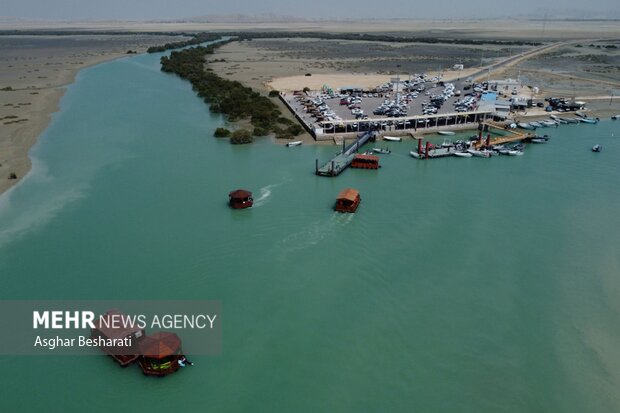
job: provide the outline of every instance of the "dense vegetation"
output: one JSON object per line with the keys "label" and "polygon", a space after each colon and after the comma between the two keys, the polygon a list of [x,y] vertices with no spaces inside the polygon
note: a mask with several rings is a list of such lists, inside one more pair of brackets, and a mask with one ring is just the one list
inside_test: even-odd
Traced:
{"label": "dense vegetation", "polygon": [[225,128],[219,127],[215,130],[214,135],[216,137],[229,137],[231,134],[230,130]]}
{"label": "dense vegetation", "polygon": [[253,142],[253,139],[252,134],[249,130],[245,129],[240,129],[233,132],[230,141],[233,144],[245,144]]}
{"label": "dense vegetation", "polygon": [[196,34],[193,34],[191,39],[183,41],[173,42],[158,46],[152,46],[147,49],[147,53],[151,53],[162,52],[168,50],[180,48],[188,46],[195,45],[206,42],[213,41],[221,39],[221,35],[210,33],[200,33]]}
{"label": "dense vegetation", "polygon": [[542,43],[529,41],[513,40],[471,39],[459,38],[400,36],[379,34],[357,33],[338,33],[316,32],[220,32],[219,35],[226,36],[235,37],[241,40],[246,40],[266,38],[314,38],[330,40],[346,40],[409,43],[415,42],[422,43],[439,43],[454,44],[477,45],[518,45],[538,46]]}
{"label": "dense vegetation", "polygon": [[[196,47],[172,52],[169,57],[161,57],[162,71],[176,74],[182,78],[191,82],[195,91],[209,105],[212,112],[225,114],[229,121],[237,121],[248,118],[254,128],[253,134],[257,136],[263,136],[273,132],[280,138],[292,138],[303,131],[301,126],[281,116],[281,112],[273,101],[250,88],[244,86],[239,82],[222,78],[212,71],[205,69],[206,55],[213,53],[215,49],[226,42],[222,42],[204,47]],[[238,136],[235,140],[239,143],[249,141],[243,136]],[[235,138],[235,132],[231,138]]]}

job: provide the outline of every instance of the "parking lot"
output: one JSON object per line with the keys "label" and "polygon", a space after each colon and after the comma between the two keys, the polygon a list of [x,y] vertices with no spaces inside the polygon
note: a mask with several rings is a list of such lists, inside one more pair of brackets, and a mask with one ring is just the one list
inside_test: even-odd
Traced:
{"label": "parking lot", "polygon": [[392,85],[381,85],[376,91],[349,90],[345,93],[338,94],[334,93],[310,92],[306,95],[289,96],[285,98],[295,113],[313,130],[320,130],[322,134],[359,132],[369,130],[383,130],[387,131],[445,126],[475,122],[479,120],[481,111],[491,115],[495,107],[479,100],[482,88],[459,82],[445,83],[435,81],[431,82],[421,82],[403,91],[403,86],[399,87],[398,94]]}

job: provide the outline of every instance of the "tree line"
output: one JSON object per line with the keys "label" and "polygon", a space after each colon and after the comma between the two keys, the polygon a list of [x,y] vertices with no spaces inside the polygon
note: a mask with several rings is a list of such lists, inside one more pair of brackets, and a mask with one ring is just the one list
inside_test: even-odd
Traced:
{"label": "tree line", "polygon": [[[220,113],[226,116],[227,120],[232,122],[249,119],[253,129],[250,135],[259,136],[264,136],[274,132],[277,138],[292,138],[303,131],[301,126],[284,117],[275,103],[269,98],[238,82],[222,78],[215,73],[209,68],[205,68],[206,56],[214,53],[215,49],[231,40],[205,46],[200,46],[172,52],[169,57],[165,56],[161,57],[161,70],[168,73],[173,73],[191,82],[194,91],[209,105],[211,112]],[[230,141],[234,143],[247,143],[247,133],[232,133],[231,138],[240,138]],[[224,131],[218,131],[219,136],[228,136]]]}
{"label": "tree line", "polygon": [[196,34],[192,34],[190,39],[182,41],[172,42],[162,45],[149,47],[147,50],[147,53],[153,53],[162,52],[168,50],[182,48],[188,46],[195,45],[211,41],[221,40],[221,36],[217,34],[211,33],[198,33]]}

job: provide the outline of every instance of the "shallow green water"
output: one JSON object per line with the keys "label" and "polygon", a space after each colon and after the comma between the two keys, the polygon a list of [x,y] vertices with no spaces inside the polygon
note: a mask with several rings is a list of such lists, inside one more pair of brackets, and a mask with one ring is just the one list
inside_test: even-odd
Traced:
{"label": "shallow green water", "polygon": [[[34,169],[24,182],[0,199],[0,299],[221,299],[224,310],[223,355],[192,357],[197,365],[163,380],[144,378],[137,368],[122,370],[107,358],[69,357],[3,357],[1,411],[158,411],[170,408],[185,411],[349,412],[353,411],[436,412],[614,412],[620,410],[620,127],[612,121],[544,130],[553,137],[550,144],[528,147],[525,156],[417,161],[408,156],[413,142],[389,143],[393,154],[383,157],[381,171],[348,170],[336,179],[314,177],[314,158],[328,159],[337,148],[331,146],[287,148],[262,140],[250,146],[234,146],[211,135],[222,122],[192,92],[189,84],[159,71],[158,55],[130,57],[83,70],[62,100],[61,109],[33,151]],[[356,215],[340,215],[331,210],[337,192],[348,185],[360,189],[363,201]],[[226,205],[228,191],[241,186],[254,191],[257,203],[250,211],[231,211]],[[594,155],[589,147],[602,143],[605,151]]]}

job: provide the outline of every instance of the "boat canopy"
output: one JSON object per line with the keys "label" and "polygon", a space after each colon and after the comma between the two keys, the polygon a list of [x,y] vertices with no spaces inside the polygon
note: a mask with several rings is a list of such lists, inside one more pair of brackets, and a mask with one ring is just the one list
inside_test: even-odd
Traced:
{"label": "boat canopy", "polygon": [[350,188],[346,188],[341,191],[337,197],[337,200],[345,200],[353,202],[357,199],[359,195],[359,191],[355,189]]}

